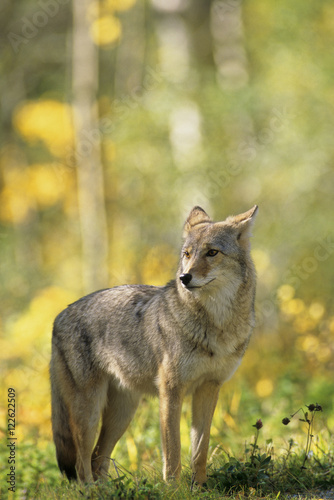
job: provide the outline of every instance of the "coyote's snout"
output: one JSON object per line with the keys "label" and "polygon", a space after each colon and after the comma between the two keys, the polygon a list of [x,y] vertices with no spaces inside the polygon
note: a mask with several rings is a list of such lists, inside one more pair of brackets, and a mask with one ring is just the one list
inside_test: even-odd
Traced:
{"label": "coyote's snout", "polygon": [[[52,339],[51,378],[53,432],[59,468],[70,479],[78,478],[85,482],[108,475],[110,456],[115,445],[127,428],[144,393],[158,395],[160,399],[160,420],[162,447],[164,460],[163,479],[178,478],[181,470],[180,451],[180,419],[182,402],[186,393],[192,394],[192,466],[195,480],[201,485],[206,479],[206,464],[211,423],[220,387],[235,371],[247,347],[254,323],[255,271],[250,255],[250,233],[257,209],[255,205],[251,210],[240,215],[228,217],[224,222],[213,222],[202,208],[196,207],[190,212],[184,227],[184,241],[176,279],[162,287],[139,285],[127,285],[99,291],[82,298],[61,312],[55,320]],[[100,418],[102,420],[101,429],[96,444],[95,440]]]}
{"label": "coyote's snout", "polygon": [[185,287],[187,287],[192,279],[192,275],[189,273],[182,273],[179,277],[182,283]]}

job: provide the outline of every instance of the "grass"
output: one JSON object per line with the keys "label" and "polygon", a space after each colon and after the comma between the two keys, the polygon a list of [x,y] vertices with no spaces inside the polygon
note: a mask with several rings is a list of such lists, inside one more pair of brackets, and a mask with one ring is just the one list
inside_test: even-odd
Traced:
{"label": "grass", "polygon": [[[322,410],[321,405],[308,405],[307,410],[301,409],[289,417],[283,418],[283,425],[288,425],[291,420],[300,416],[301,425],[307,430],[303,435],[303,443],[298,445],[291,437],[284,452],[276,455],[273,442],[270,438],[263,445],[261,431],[263,424],[259,418],[254,425],[254,436],[245,447],[241,456],[236,457],[225,451],[218,445],[211,455],[208,470],[209,477],[206,486],[200,489],[192,480],[190,467],[184,466],[180,483],[174,484],[167,484],[162,481],[160,463],[153,468],[141,467],[140,472],[135,474],[125,469],[115,461],[111,459],[110,478],[108,482],[85,486],[67,482],[59,473],[55,462],[53,446],[49,443],[43,450],[31,443],[25,442],[18,450],[18,459],[16,479],[17,489],[16,494],[8,493],[6,485],[2,481],[1,488],[1,498],[29,500],[50,499],[94,499],[98,500],[110,498],[148,500],[168,498],[173,499],[206,499],[227,498],[241,500],[247,498],[288,499],[293,495],[297,498],[321,498],[317,492],[327,490],[334,487],[333,448],[330,444],[331,436],[327,430],[327,438],[323,442],[314,435],[315,421],[318,413]],[[1,464],[6,464],[6,447],[1,447]],[[1,465],[1,475],[4,477],[7,468]],[[327,451],[321,446],[327,441]]]}
{"label": "grass", "polygon": [[[221,498],[242,499],[247,497],[260,498],[291,498],[292,494],[302,497],[319,498],[317,491],[326,490],[334,486],[333,456],[325,455],[320,459],[312,458],[309,462],[309,467],[301,467],[304,453],[289,452],[289,456],[274,458],[270,455],[261,452],[253,455],[246,454],[242,459],[231,457],[220,458],[215,465],[209,469],[209,478],[205,488],[200,489],[195,485],[191,485],[191,470],[185,467],[179,484],[164,484],[160,472],[152,470],[143,471],[138,475],[131,474],[116,463],[112,465],[111,476],[109,482],[83,486],[73,483],[69,483],[64,479],[48,473],[47,468],[41,466],[37,474],[33,475],[25,488],[20,490],[19,498],[35,500],[42,499],[65,499],[72,500],[85,498],[94,500],[112,498],[144,500],[170,498],[177,500],[194,498],[209,499]],[[27,469],[31,468],[27,463]],[[35,474],[37,469],[33,467]]]}

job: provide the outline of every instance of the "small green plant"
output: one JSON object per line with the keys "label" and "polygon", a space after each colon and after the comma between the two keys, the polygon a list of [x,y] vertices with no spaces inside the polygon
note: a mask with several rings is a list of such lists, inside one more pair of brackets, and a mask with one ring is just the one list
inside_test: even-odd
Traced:
{"label": "small green plant", "polygon": [[256,430],[254,438],[254,442],[250,445],[252,449],[249,459],[247,459],[247,454],[248,450],[246,450],[246,460],[242,461],[234,457],[230,457],[227,463],[213,473],[210,478],[209,484],[214,484],[215,488],[226,493],[236,491],[243,489],[255,488],[263,491],[267,490],[270,484],[269,467],[271,460],[271,456],[265,453],[261,454],[258,443],[260,429],[264,426],[260,418],[253,426]]}
{"label": "small green plant", "polygon": [[250,459],[253,461],[255,457],[256,451],[260,449],[259,448],[257,444],[260,430],[263,426],[262,420],[260,419],[258,419],[256,423],[252,426],[256,428],[256,432],[253,445],[252,443],[251,445],[252,447],[252,451]]}
{"label": "small green plant", "polygon": [[[302,412],[304,418],[300,418],[299,421],[307,423],[307,437],[305,446],[303,462],[300,468],[305,469],[305,465],[310,455],[311,451],[312,442],[314,435],[313,433],[314,429],[314,423],[316,412],[322,411],[322,406],[317,403],[315,404],[306,405],[309,411],[305,411],[303,408],[299,408],[296,412],[291,415],[291,419],[295,417],[298,413]],[[283,425],[288,425],[291,421],[289,417],[285,417],[282,421]]]}
{"label": "small green plant", "polygon": [[[261,418],[252,426],[256,429],[253,441],[245,450],[245,459],[241,460],[228,455],[228,461],[213,472],[208,482],[208,487],[229,496],[239,495],[240,497],[256,495],[272,498],[271,494],[278,498],[284,499],[286,495],[315,492],[319,489],[325,490],[332,487],[334,483],[333,458],[330,453],[324,453],[314,461],[311,468],[304,467],[311,454],[311,450],[316,412],[322,411],[322,407],[317,404],[307,405],[307,411],[301,409],[294,413],[291,419],[301,411],[303,418],[298,419],[307,424],[307,435],[305,447],[300,453],[298,449],[292,452],[296,444],[291,437],[286,455],[273,459],[269,451],[262,453],[259,444],[260,431],[263,426]],[[291,418],[284,418],[283,424],[288,425]],[[266,442],[271,444],[271,440]]]}

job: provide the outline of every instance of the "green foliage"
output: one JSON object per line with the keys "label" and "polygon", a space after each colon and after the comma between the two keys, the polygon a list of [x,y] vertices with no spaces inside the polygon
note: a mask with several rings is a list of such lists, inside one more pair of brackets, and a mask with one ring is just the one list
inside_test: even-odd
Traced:
{"label": "green foliage", "polygon": [[232,496],[240,491],[250,493],[256,489],[258,496],[266,496],[271,494],[275,496],[279,494],[281,499],[285,495],[298,494],[302,495],[315,493],[316,489],[327,490],[333,487],[334,482],[333,463],[333,457],[329,456],[323,457],[323,459],[312,462],[311,467],[307,469],[300,467],[303,462],[303,453],[298,454],[291,456],[287,459],[284,457],[275,460],[272,456],[265,453],[258,455],[251,460],[245,461],[232,457],[220,468],[214,471],[211,475],[208,481],[208,487],[222,492]]}
{"label": "green foliage", "polygon": [[264,455],[253,455],[249,461],[244,462],[239,460],[234,457],[230,457],[227,463],[225,464],[219,469],[213,472],[209,479],[208,484],[221,491],[226,492],[230,492],[252,488],[256,488],[259,490],[264,490],[269,481],[268,469],[271,461],[271,456]]}

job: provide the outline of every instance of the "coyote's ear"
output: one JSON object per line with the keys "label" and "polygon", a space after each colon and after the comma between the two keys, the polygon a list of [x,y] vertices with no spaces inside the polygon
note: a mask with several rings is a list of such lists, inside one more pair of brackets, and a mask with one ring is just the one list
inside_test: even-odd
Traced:
{"label": "coyote's ear", "polygon": [[201,224],[207,223],[211,223],[212,221],[205,211],[200,207],[199,206],[195,206],[191,211],[185,223],[184,227],[183,236],[186,237],[191,229],[195,226]]}
{"label": "coyote's ear", "polygon": [[229,225],[235,229],[237,240],[240,245],[245,249],[248,250],[250,245],[249,240],[251,236],[251,229],[255,220],[256,215],[258,210],[258,206],[256,205],[246,212],[236,216],[231,216],[226,219],[226,221]]}

